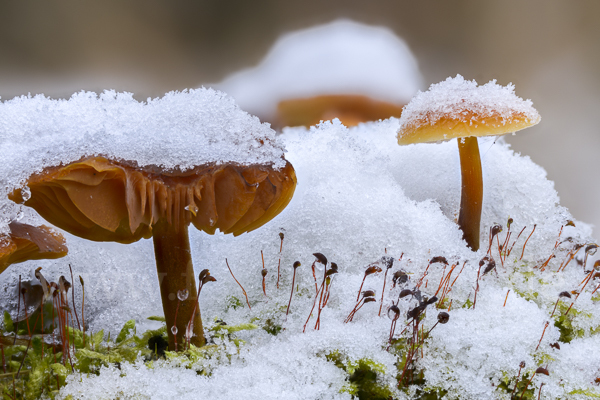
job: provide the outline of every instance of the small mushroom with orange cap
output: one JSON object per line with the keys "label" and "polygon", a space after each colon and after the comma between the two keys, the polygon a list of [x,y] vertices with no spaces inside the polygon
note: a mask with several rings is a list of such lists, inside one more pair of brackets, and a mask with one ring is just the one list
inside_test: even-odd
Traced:
{"label": "small mushroom with orange cap", "polygon": [[68,252],[63,236],[51,228],[43,225],[39,226],[35,226],[15,221],[8,223],[8,233],[0,235],[0,273],[7,269],[10,265],[30,260],[51,259],[56,259],[66,256]]}
{"label": "small mushroom with orange cap", "polygon": [[474,252],[479,249],[480,224],[483,196],[482,170],[477,137],[485,136],[496,136],[518,131],[538,123],[541,119],[530,100],[524,100],[514,94],[514,86],[511,84],[505,87],[497,84],[495,80],[479,87],[475,81],[468,81],[459,75],[439,83],[431,85],[427,92],[419,92],[404,109],[400,122],[400,127],[397,133],[398,143],[402,145],[430,142],[436,142],[457,139],[460,159],[462,188],[458,224],[463,233],[463,238]]}
{"label": "small mushroom with orange cap", "polygon": [[[201,346],[205,341],[199,309],[194,313],[197,293],[188,235],[188,224],[192,224],[198,229],[213,235],[218,228],[222,232],[237,235],[256,229],[270,220],[286,207],[294,192],[296,183],[295,173],[290,163],[284,160],[284,166],[278,169],[269,164],[240,165],[236,163],[206,164],[185,171],[164,169],[155,166],[139,167],[133,162],[116,161],[103,157],[89,157],[66,165],[47,168],[31,176],[26,183],[32,193],[26,201],[18,189],[9,196],[14,201],[32,207],[49,222],[77,236],[96,241],[113,241],[121,243],[131,243],[143,238],[153,238],[161,295],[167,326],[174,329],[167,329],[170,350],[175,350],[174,332],[178,332],[177,342],[182,343],[189,321],[193,329],[192,345]],[[177,299],[176,293],[185,288],[189,293],[188,300],[181,302],[176,319]]]}

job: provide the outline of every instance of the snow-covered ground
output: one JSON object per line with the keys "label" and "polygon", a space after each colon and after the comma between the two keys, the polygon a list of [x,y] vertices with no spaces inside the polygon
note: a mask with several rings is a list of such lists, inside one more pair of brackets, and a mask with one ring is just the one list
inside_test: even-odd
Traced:
{"label": "snow-covered ground", "polygon": [[[560,292],[578,290],[593,262],[591,256],[583,268],[576,260],[557,272],[576,244],[584,245],[575,258],[583,261],[585,246],[593,242],[591,228],[583,222],[572,220],[542,168],[525,156],[514,153],[502,138],[480,139],[484,184],[481,249],[474,254],[466,246],[456,222],[460,196],[460,173],[456,142],[399,146],[395,138],[400,121],[392,119],[346,128],[336,120],[308,129],[290,127],[274,138],[273,148],[286,147],[285,157],[296,169],[298,184],[293,200],[279,216],[255,231],[238,236],[211,235],[189,229],[196,273],[207,267],[217,280],[202,291],[200,299],[203,320],[208,329],[219,319],[230,325],[252,322],[261,328],[235,334],[246,342],[238,349],[227,339],[215,340],[226,356],[183,368],[175,361],[159,361],[148,367],[141,362],[104,368],[98,376],[71,375],[60,396],[80,398],[225,399],[350,399],[353,388],[348,378],[360,359],[377,372],[377,384],[399,399],[415,398],[417,389],[447,392],[446,398],[475,399],[509,399],[518,374],[530,377],[539,366],[547,369],[549,375],[536,374],[528,387],[546,399],[600,397],[595,381],[600,375],[598,295],[591,296],[599,281],[591,280],[570,311],[572,340],[560,342],[560,349],[549,346],[559,341],[562,333],[554,323],[574,299],[562,298],[554,317],[550,318]],[[136,318],[139,330],[157,327],[145,317],[162,313],[151,240],[126,245],[91,242],[66,234],[70,254],[64,259],[15,264],[0,276],[2,306],[9,306],[19,273],[26,278],[40,265],[52,281],[68,271],[68,264],[86,281],[86,310],[92,330],[106,329],[116,333],[127,319]],[[406,314],[418,304],[412,295],[399,299],[400,289],[414,289],[418,284],[424,297],[448,291],[446,302],[427,307],[421,324],[426,332],[433,327],[442,308],[450,314],[448,323],[435,325],[411,366],[423,373],[424,386],[412,385],[406,390],[398,390],[399,365],[407,350],[400,341],[388,350],[391,323],[386,310],[397,301],[400,312],[394,338],[413,336]],[[317,251],[339,266],[330,288],[331,297],[320,317],[320,329],[315,330],[316,312],[302,332],[315,300],[315,282],[311,269]],[[386,278],[383,272],[366,276],[363,289],[374,289],[376,301],[361,308],[350,323],[343,322],[353,308],[368,265],[387,255],[396,259]],[[479,263],[488,250],[487,237],[492,225],[504,226],[490,250],[497,268],[484,275]],[[498,253],[498,243],[504,243],[509,217],[512,251],[505,259]],[[17,160],[35,146],[20,138],[22,146],[3,158]],[[29,139],[47,134],[44,120],[33,119]],[[247,292],[252,308],[246,307],[243,294],[227,268],[225,259]],[[290,311],[286,319],[294,262],[299,261]],[[392,275],[402,269],[409,280],[392,288]],[[261,288],[262,250],[267,271],[265,296]],[[23,221],[41,222],[32,210],[23,209]],[[8,151],[15,143],[4,129],[2,149]],[[169,100],[162,101],[160,111],[169,118]],[[136,134],[152,136],[160,120],[146,132],[135,130]],[[386,286],[381,316],[379,312],[384,277]],[[445,257],[449,265],[438,262],[428,265],[434,257]],[[211,376],[196,374],[209,363]],[[280,282],[276,288],[278,260],[282,260]],[[240,119],[232,125],[247,127],[251,120]],[[137,110],[133,99],[119,99]],[[44,108],[43,104],[26,109],[32,113]],[[3,188],[17,183],[4,177]],[[233,131],[230,117],[222,128]],[[105,122],[96,118],[99,134]],[[59,145],[48,156],[59,157]],[[36,102],[23,99],[23,109]],[[103,116],[102,103],[94,109]],[[179,107],[187,107],[172,94]],[[177,145],[186,146],[185,140],[175,140]],[[281,253],[279,233],[284,233]],[[83,101],[81,94],[70,102]],[[113,151],[130,151],[116,146]],[[144,141],[138,149],[144,155]],[[323,272],[317,269],[319,284]]]}

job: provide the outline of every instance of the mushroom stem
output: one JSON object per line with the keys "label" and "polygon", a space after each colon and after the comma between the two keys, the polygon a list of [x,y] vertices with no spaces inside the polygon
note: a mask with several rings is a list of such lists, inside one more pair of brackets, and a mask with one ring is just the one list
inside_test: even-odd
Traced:
{"label": "mushroom stem", "polygon": [[[193,315],[197,294],[196,284],[189,243],[188,228],[184,223],[176,227],[169,223],[164,219],[160,219],[153,227],[153,237],[157,269],[164,314],[166,320],[169,343],[169,350],[175,351],[175,338],[170,329],[174,324],[177,328],[178,342],[182,343],[186,340],[183,338],[188,324]],[[205,341],[199,307],[193,318],[193,331],[194,335],[191,339],[191,343],[198,347],[204,345]],[[180,303],[177,322],[175,316],[178,304],[177,291],[187,289],[189,293],[188,299]]]}
{"label": "mushroom stem", "polygon": [[482,206],[483,190],[482,171],[477,137],[467,137],[465,138],[458,138],[458,142],[461,170],[461,181],[462,185],[460,211],[458,220],[458,224],[463,233],[463,237],[469,247],[474,251],[479,250],[480,223]]}

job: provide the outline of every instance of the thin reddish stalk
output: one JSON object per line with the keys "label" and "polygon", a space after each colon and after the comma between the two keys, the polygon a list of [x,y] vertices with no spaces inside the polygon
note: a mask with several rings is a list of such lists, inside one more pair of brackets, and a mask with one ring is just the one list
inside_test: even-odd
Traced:
{"label": "thin reddish stalk", "polygon": [[[16,343],[16,340],[18,333],[19,316],[20,312],[20,308],[21,290],[21,275],[19,275],[18,294],[18,306],[16,318],[17,320],[15,327],[15,336],[13,341],[13,345],[17,344]],[[26,308],[26,306],[24,303],[24,307]]]}
{"label": "thin reddish stalk", "polygon": [[41,323],[41,339],[42,343],[41,354],[42,360],[44,356],[44,322],[43,318],[44,310],[43,308],[44,298],[42,295],[42,299],[40,303]]}
{"label": "thin reddish stalk", "polygon": [[520,400],[522,400],[525,393],[529,385],[532,381],[536,374],[535,371],[531,378],[527,383],[520,398]]}
{"label": "thin reddish stalk", "polygon": [[582,288],[577,295],[571,304],[568,309],[565,313],[565,315],[567,315],[574,304],[574,303],[578,298],[585,288],[591,279],[593,275],[595,272],[596,271],[592,269],[588,275],[579,285],[583,284],[585,281],[585,283]]}
{"label": "thin reddish stalk", "polygon": [[563,262],[556,272],[558,272],[562,269],[564,270],[569,263],[573,260],[575,256],[578,252],[583,246],[576,248],[575,252],[571,251],[568,253],[566,262]]}
{"label": "thin reddish stalk", "polygon": [[324,306],[323,303],[323,297],[326,290],[326,285],[325,287],[326,279],[327,274],[326,276],[327,269],[325,265],[324,268],[324,274],[323,281],[321,287],[322,289],[320,294],[318,311],[317,318],[315,326],[315,329],[320,329],[320,318],[321,312]]}
{"label": "thin reddish stalk", "polygon": [[359,301],[362,288],[367,275],[365,274],[362,281],[361,285],[358,292],[356,301]]}
{"label": "thin reddish stalk", "polygon": [[475,309],[477,297],[477,295],[479,288],[479,282],[481,267],[482,267],[480,264],[478,271],[476,283],[476,287],[474,297],[473,305],[473,309]]}
{"label": "thin reddish stalk", "polygon": [[537,225],[535,223],[533,229],[531,233],[526,240],[523,246],[521,257],[518,259],[521,260],[523,258],[526,245],[528,241],[533,234],[535,230]]}
{"label": "thin reddish stalk", "polygon": [[[174,322],[173,326],[177,327],[176,326],[177,316],[179,307],[180,305],[180,301],[178,297],[178,303],[176,309],[176,310],[174,318]],[[177,352],[177,346],[178,348],[177,341],[177,334],[172,335],[174,336],[175,352]]]}
{"label": "thin reddish stalk", "polygon": [[344,323],[348,323],[348,322],[352,321],[355,314],[364,304],[364,298],[358,302],[350,313],[344,321]]}
{"label": "thin reddish stalk", "polygon": [[315,288],[317,295],[318,293],[318,286],[315,271],[315,265],[317,261],[314,261],[311,267],[314,280],[315,284]]}
{"label": "thin reddish stalk", "polygon": [[276,287],[279,289],[280,273],[281,257],[281,256],[283,240],[283,236],[281,236],[281,240],[279,254],[278,268],[277,271],[278,271]]}
{"label": "thin reddish stalk", "polygon": [[453,272],[458,265],[459,264],[454,264],[451,268],[444,283],[444,287],[442,291],[442,295],[440,298],[439,304],[442,304],[444,299],[445,299],[448,294],[450,289],[449,286],[451,276]]}
{"label": "thin reddish stalk", "polygon": [[384,295],[386,282],[387,274],[387,273],[389,269],[387,267],[384,275],[384,281],[382,289],[382,294],[380,302],[380,307],[378,315],[379,317],[381,314],[381,312],[383,304]]}
{"label": "thin reddish stalk", "polygon": [[230,272],[232,276],[236,282],[240,287],[242,291],[245,296],[249,309],[251,309],[246,291],[245,290],[243,287],[235,277],[228,263],[227,258],[226,259],[226,263]]}
{"label": "thin reddish stalk", "polygon": [[391,345],[391,343],[396,326],[396,323],[398,319],[398,315],[396,315],[392,321],[391,327],[390,330],[390,335],[388,343],[388,346],[386,350],[387,351]]}
{"label": "thin reddish stalk", "polygon": [[520,376],[521,371],[523,367],[520,365],[519,371],[516,380],[515,385],[512,392],[511,393],[511,398],[510,396],[511,400],[513,396],[515,391],[516,391]]}
{"label": "thin reddish stalk", "polygon": [[557,307],[558,303],[560,299],[560,297],[559,297],[556,302],[555,305],[554,309],[553,307],[553,313],[552,311],[551,318],[552,318],[554,314]]}
{"label": "thin reddish stalk", "polygon": [[85,331],[86,328],[85,327],[84,310],[85,294],[84,286],[82,286],[82,316],[83,342],[83,346],[85,349],[85,342],[86,338]]}
{"label": "thin reddish stalk", "polygon": [[71,289],[72,291],[72,299],[73,309],[78,325],[79,330],[81,331],[81,325],[78,318],[77,311],[75,307],[74,290],[74,281],[72,269],[71,264],[69,264],[70,273],[71,277],[71,281],[73,284]]}
{"label": "thin reddish stalk", "polygon": [[545,324],[543,332],[541,337],[539,341],[537,346],[536,347],[535,351],[537,351],[539,347],[544,336],[546,330],[549,324],[548,320]]}
{"label": "thin reddish stalk", "polygon": [[511,253],[514,246],[520,237],[523,232],[526,228],[526,226],[524,226],[515,240],[508,251],[507,257],[508,255],[509,257]]}
{"label": "thin reddish stalk", "polygon": [[319,294],[320,288],[317,288],[317,292],[315,295],[315,299],[313,303],[313,305],[309,313],[309,315],[305,324],[303,328],[303,332],[304,334],[307,325],[311,317],[317,301],[317,299],[319,296]]}
{"label": "thin reddish stalk", "polygon": [[25,302],[25,297],[24,293],[20,293],[22,294],[24,307],[26,322],[28,331],[28,335],[31,337],[32,334],[31,331],[29,323],[29,319],[27,310],[27,306]]}
{"label": "thin reddish stalk", "polygon": [[261,249],[262,268],[262,287],[264,295],[264,296],[268,296],[266,294],[266,281],[265,281],[267,273],[263,271],[266,271],[265,267],[263,251]]}
{"label": "thin reddish stalk", "polygon": [[510,293],[510,289],[508,289],[505,299],[503,306],[504,307],[505,307],[509,293]]}
{"label": "thin reddish stalk", "polygon": [[292,287],[289,301],[286,313],[286,319],[289,312],[290,307],[292,299],[294,288],[295,276],[296,272],[296,268],[294,268],[292,284]]}

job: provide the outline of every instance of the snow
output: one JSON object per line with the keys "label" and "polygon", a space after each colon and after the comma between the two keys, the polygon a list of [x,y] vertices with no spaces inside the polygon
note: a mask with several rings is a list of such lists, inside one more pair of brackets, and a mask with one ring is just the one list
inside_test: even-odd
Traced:
{"label": "snow", "polygon": [[[139,398],[350,399],[348,373],[326,358],[336,353],[348,364],[365,358],[379,367],[378,383],[387,386],[398,399],[415,398],[415,386],[407,392],[396,390],[398,357],[387,348],[391,322],[386,311],[403,288],[413,289],[422,280],[420,289],[427,298],[434,295],[443,277],[457,264],[451,279],[456,279],[447,297],[451,302],[449,323],[435,325],[414,367],[424,370],[426,387],[449,391],[446,398],[475,399],[510,398],[498,386],[508,376],[511,390],[522,360],[529,375],[540,365],[550,370],[550,376],[536,375],[530,386],[537,391],[543,381],[542,399],[577,398],[573,391],[584,390],[600,393],[593,382],[600,372],[597,300],[590,295],[599,282],[593,280],[574,304],[573,325],[581,334],[558,350],[550,347],[561,335],[550,315],[560,292],[575,290],[586,275],[574,259],[562,272],[556,272],[575,243],[587,244],[593,241],[591,227],[579,221],[567,226],[572,217],[559,203],[559,197],[543,168],[511,150],[502,139],[480,138],[484,183],[481,248],[476,254],[468,249],[455,222],[460,196],[460,174],[456,141],[398,147],[395,136],[401,121],[393,119],[346,128],[337,119],[311,128],[289,128],[272,141],[280,154],[284,146],[297,174],[298,186],[290,205],[277,217],[258,230],[236,237],[189,230],[196,273],[207,267],[217,280],[202,291],[200,301],[205,330],[214,325],[216,317],[231,325],[251,322],[259,326],[282,326],[281,332],[274,336],[261,329],[236,333],[246,343],[221,360],[215,360],[208,378],[173,361],[157,361],[151,367],[140,362],[103,368],[99,376],[71,375],[60,398]],[[157,326],[145,317],[162,314],[151,240],[143,240],[130,245],[90,242],[65,233],[70,254],[64,259],[29,262],[12,266],[0,276],[0,304],[13,308],[13,292],[20,273],[25,279],[40,265],[47,279],[54,280],[68,271],[68,264],[86,280],[86,319],[94,332],[103,329],[116,333],[127,319],[136,318],[139,331]],[[67,121],[43,116],[65,106],[77,120],[107,121],[108,114],[126,122],[126,116],[153,106],[164,113],[154,121],[173,121],[181,116],[179,109],[158,100],[143,104],[117,96],[79,94],[66,103],[36,97],[5,102],[0,109],[5,117],[17,113],[10,124],[24,124],[23,131],[36,132],[49,147],[48,162],[70,157],[71,151],[60,152],[59,126],[74,132]],[[311,267],[317,251],[340,266],[331,286],[331,297],[320,318],[320,330],[315,330],[315,311],[303,331],[316,295]],[[494,223],[504,226],[498,242],[505,240],[508,217],[513,219],[509,244],[524,230],[506,261],[499,256],[496,242],[490,251],[497,265],[495,270],[478,278],[479,260],[487,254],[487,234]],[[386,255],[396,258],[388,273],[381,318],[378,314],[385,272],[366,276],[363,290],[374,289],[376,302],[364,305],[349,324],[343,322],[355,305],[367,265]],[[45,157],[33,154],[28,148],[44,147],[32,140],[21,142],[20,154],[12,154],[22,136],[11,139],[3,129],[2,165],[25,154],[43,164]],[[409,296],[399,300],[400,317],[394,337],[399,337],[407,322],[406,315],[418,302]],[[216,96],[232,104],[215,91],[189,92],[167,96],[201,102],[204,95]],[[231,125],[265,127],[232,106],[236,114]],[[422,322],[426,332],[434,326],[439,310],[430,305]],[[391,275],[401,269],[410,276],[407,284],[392,288]],[[290,312],[286,319],[294,262],[300,260]],[[225,258],[249,297],[252,309],[246,307],[242,293],[226,266]],[[192,118],[179,122],[184,136],[199,124]],[[158,164],[162,149],[147,157],[138,145],[139,158]],[[261,287],[262,249],[267,270],[265,298]],[[108,142],[97,137],[95,144],[83,148],[93,154]],[[435,256],[446,257],[450,265],[427,264]],[[282,260],[279,290],[276,286],[278,260]],[[25,219],[37,219],[33,211],[25,208]],[[232,308],[233,296],[244,306]],[[554,253],[543,272],[539,267]],[[133,144],[118,154],[135,151]],[[170,155],[167,162],[175,164],[177,155]],[[155,143],[153,137],[146,137],[150,148]],[[280,232],[285,234],[280,253]],[[27,112],[34,113],[35,119],[26,119]],[[523,246],[535,223],[535,231]],[[100,132],[109,132],[90,122]],[[594,263],[589,257],[586,270]],[[117,127],[123,136],[125,127]]]}
{"label": "snow", "polygon": [[280,167],[284,164],[281,158],[285,150],[275,137],[275,132],[256,118],[241,110],[232,98],[221,92],[205,88],[180,92],[169,92],[164,97],[137,102],[131,93],[117,93],[109,90],[99,94],[88,92],[75,93],[69,100],[51,99],[42,95],[17,97],[0,103],[0,174],[3,186],[17,186],[33,173],[47,167],[75,161],[87,156],[103,155],[111,158],[137,162],[139,166],[157,165],[166,169],[178,168],[184,170],[203,164],[233,162],[242,164],[267,163]]}
{"label": "snow", "polygon": [[422,85],[422,78],[415,58],[404,41],[387,28],[367,25],[344,19],[289,33],[278,39],[264,59],[255,67],[237,72],[214,86],[232,95],[244,110],[260,116],[272,117],[281,100],[333,94],[358,94],[398,104],[406,104]]}

